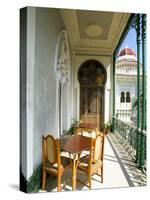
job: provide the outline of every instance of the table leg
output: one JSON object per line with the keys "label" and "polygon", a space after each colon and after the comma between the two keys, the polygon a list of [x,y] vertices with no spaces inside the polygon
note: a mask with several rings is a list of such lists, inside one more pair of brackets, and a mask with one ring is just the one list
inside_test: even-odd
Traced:
{"label": "table leg", "polygon": [[72,190],[75,190],[76,188],[76,155],[73,155],[73,159],[72,163],[73,161],[72,166]]}
{"label": "table leg", "polygon": [[[72,166],[72,190],[76,190],[76,177],[78,164],[79,162],[80,154],[73,154],[73,156],[71,160]],[[71,159],[71,154],[70,157]]]}

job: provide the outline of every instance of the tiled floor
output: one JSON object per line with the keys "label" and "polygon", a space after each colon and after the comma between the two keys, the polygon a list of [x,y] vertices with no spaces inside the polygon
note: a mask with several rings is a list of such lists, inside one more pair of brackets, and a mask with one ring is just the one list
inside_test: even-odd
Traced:
{"label": "tiled floor", "polygon": [[[134,163],[127,154],[127,152],[124,152],[124,155],[120,154],[120,152],[121,148],[114,145],[116,141],[115,142],[115,138],[112,134],[108,134],[105,141],[104,156],[104,181],[102,184],[100,181],[100,177],[96,175],[93,176],[92,183],[92,189],[110,188],[127,187],[146,185],[146,176],[139,170],[137,168]],[[71,183],[71,178],[72,176],[71,171],[70,169],[67,173],[63,175],[62,182],[66,181],[66,184],[62,191],[70,191],[72,190]],[[48,179],[47,177],[46,191],[57,191],[57,182],[55,178],[51,179],[52,178]],[[78,182],[77,183],[77,190],[88,190],[88,187],[84,186]],[[86,176],[78,172],[77,175],[78,178],[84,180],[86,179]],[[44,192],[40,190],[39,192]]]}

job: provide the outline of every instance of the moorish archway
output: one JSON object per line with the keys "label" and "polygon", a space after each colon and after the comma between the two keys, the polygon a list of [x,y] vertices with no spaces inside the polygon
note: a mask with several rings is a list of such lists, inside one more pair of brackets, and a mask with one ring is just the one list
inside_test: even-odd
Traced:
{"label": "moorish archway", "polygon": [[99,62],[95,60],[88,60],[81,65],[78,71],[78,79],[80,86],[80,121],[81,123],[96,124],[97,127],[101,129],[103,128],[104,122],[104,87],[106,82],[107,74],[106,76],[106,71],[103,65]]}
{"label": "moorish archway", "polygon": [[56,120],[55,129],[57,135],[58,133],[58,137],[62,137],[61,136],[69,127],[69,94],[70,74],[70,66],[69,47],[67,33],[65,29],[62,29],[59,34],[58,36],[56,48],[55,66],[56,78],[56,115],[55,122]]}

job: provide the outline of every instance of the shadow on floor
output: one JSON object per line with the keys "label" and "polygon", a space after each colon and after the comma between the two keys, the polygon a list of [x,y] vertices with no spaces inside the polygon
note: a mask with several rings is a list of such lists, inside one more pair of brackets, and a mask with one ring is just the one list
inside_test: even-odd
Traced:
{"label": "shadow on floor", "polygon": [[115,135],[113,134],[109,134],[109,136],[107,136],[109,142],[115,154],[124,174],[130,186],[146,186],[146,174],[143,173],[137,166],[135,162],[128,152],[123,148],[123,147],[118,141]]}

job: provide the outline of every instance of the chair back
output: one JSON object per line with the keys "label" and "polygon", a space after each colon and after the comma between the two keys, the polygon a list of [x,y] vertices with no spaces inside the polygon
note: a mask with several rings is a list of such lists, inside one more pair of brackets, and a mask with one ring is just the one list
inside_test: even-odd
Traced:
{"label": "chair back", "polygon": [[42,137],[42,141],[43,155],[43,162],[46,163],[44,162],[48,161],[53,164],[56,163],[58,163],[60,160],[60,147],[59,140],[54,138],[52,135],[48,134],[48,135]]}
{"label": "chair back", "polygon": [[86,136],[87,137],[96,138],[97,132],[97,130],[92,130],[88,128],[83,128],[77,127],[75,131],[76,134],[79,135]]}
{"label": "chair back", "polygon": [[105,135],[102,133],[100,133],[96,136],[94,144],[93,158],[93,162],[95,162],[99,160],[103,160],[104,148],[104,141]]}

